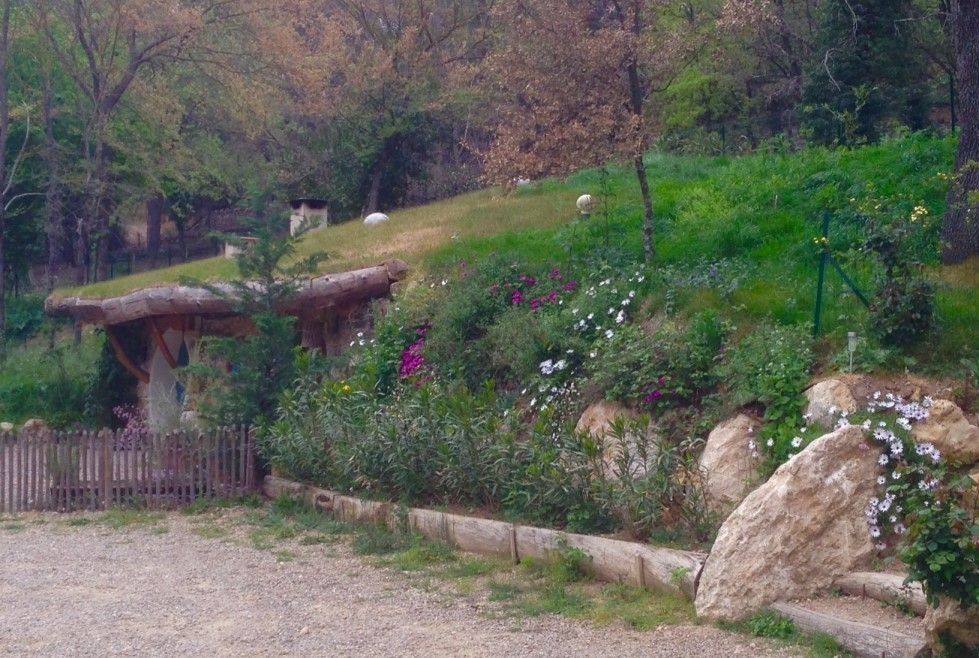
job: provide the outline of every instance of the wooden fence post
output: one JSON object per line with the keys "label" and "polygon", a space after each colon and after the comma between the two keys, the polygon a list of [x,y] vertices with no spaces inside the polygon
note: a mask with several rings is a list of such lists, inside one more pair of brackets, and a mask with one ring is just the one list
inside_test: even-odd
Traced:
{"label": "wooden fence post", "polygon": [[104,510],[111,507],[111,502],[112,461],[112,452],[110,443],[112,434],[109,430],[103,430],[100,434],[102,439],[101,444],[101,466],[99,471],[101,476],[101,483],[102,503]]}

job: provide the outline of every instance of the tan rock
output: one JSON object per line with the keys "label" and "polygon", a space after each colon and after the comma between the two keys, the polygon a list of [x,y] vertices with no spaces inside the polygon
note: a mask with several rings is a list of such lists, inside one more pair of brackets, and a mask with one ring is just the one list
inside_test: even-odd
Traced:
{"label": "tan rock", "polygon": [[9,432],[13,431],[15,427],[13,423],[9,422],[0,422],[0,431]]}
{"label": "tan rock", "polygon": [[942,635],[946,634],[958,642],[975,651],[975,655],[979,655],[979,606],[963,608],[957,603],[950,599],[943,597],[937,608],[929,607],[925,615],[924,624],[929,643],[939,656],[943,648]]}
{"label": "tan rock", "polygon": [[748,416],[742,414],[733,418],[725,420],[714,428],[709,435],[703,452],[699,461],[699,467],[706,477],[706,494],[712,509],[726,514],[739,504],[750,490],[752,482],[757,476],[757,458],[752,457],[752,452],[749,446],[758,423]]}
{"label": "tan rock", "polygon": [[848,386],[842,381],[835,379],[828,379],[815,384],[805,391],[808,402],[805,412],[812,421],[830,429],[834,428],[841,410],[852,414],[857,408],[857,404]]}
{"label": "tan rock", "polygon": [[774,601],[809,596],[831,586],[835,578],[867,566],[872,556],[873,548],[863,513],[868,500],[874,494],[878,452],[865,446],[863,430],[850,426],[818,438],[777,470],[770,479],[748,495],[722,525],[701,577],[695,603],[697,614],[710,619],[739,619]]}
{"label": "tan rock", "polygon": [[47,429],[47,425],[44,420],[37,418],[32,418],[24,422],[21,429],[26,432],[39,432]]}
{"label": "tan rock", "polygon": [[979,462],[979,428],[969,422],[959,407],[952,402],[940,399],[935,401],[926,420],[915,424],[912,429],[913,438],[919,442],[930,442],[940,450],[944,458],[968,465]]}
{"label": "tan rock", "polygon": [[[603,466],[606,476],[615,478],[617,469],[616,460],[621,454],[622,446],[620,441],[612,435],[611,429],[614,422],[618,419],[629,421],[635,420],[639,416],[636,412],[617,402],[602,400],[587,407],[578,421],[575,429],[579,432],[586,431],[602,443],[603,451]],[[629,465],[630,472],[637,475],[642,468],[633,458]],[[636,445],[638,437],[633,434],[628,434],[625,438],[631,449]]]}

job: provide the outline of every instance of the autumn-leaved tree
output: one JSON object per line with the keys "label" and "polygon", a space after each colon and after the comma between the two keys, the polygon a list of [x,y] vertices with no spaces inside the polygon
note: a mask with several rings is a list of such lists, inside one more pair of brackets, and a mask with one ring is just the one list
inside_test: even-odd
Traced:
{"label": "autumn-leaved tree", "polygon": [[578,2],[571,0],[502,0],[494,9],[499,41],[488,59],[489,83],[494,102],[499,104],[496,138],[487,155],[487,178],[504,185],[516,178],[561,174],[614,159],[627,159],[635,170],[643,204],[643,248],[647,260],[654,256],[654,210],[643,157],[651,139],[652,113],[651,95],[667,86],[675,73],[699,53],[705,14],[673,10],[668,2],[601,0]]}
{"label": "autumn-leaved tree", "polygon": [[192,62],[201,66],[226,64],[235,58],[237,51],[211,47],[218,31],[269,10],[256,0],[202,0],[198,2],[178,3],[161,0],[38,0],[34,3],[35,21],[64,73],[74,82],[82,101],[77,110],[84,119],[82,156],[84,167],[80,187],[85,199],[85,212],[78,224],[76,240],[76,259],[79,265],[87,262],[89,244],[95,245],[96,278],[104,278],[107,270],[108,231],[113,212],[113,152],[125,142],[113,136],[113,119],[134,87],[176,62]]}

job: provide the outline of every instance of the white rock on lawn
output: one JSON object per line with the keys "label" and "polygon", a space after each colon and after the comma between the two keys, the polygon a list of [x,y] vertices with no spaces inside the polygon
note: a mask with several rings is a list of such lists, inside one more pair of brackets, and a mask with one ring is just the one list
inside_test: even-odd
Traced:
{"label": "white rock on lawn", "polygon": [[863,431],[858,427],[850,426],[818,438],[777,470],[770,479],[748,495],[722,525],[701,577],[695,603],[697,614],[710,619],[740,619],[776,600],[806,597],[831,586],[835,578],[868,565],[873,549],[863,512],[868,500],[874,494],[878,452],[865,445]]}

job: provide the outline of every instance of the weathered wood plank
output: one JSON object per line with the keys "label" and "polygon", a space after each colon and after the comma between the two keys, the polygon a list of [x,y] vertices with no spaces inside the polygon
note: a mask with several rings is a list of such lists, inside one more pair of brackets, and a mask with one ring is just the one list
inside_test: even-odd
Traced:
{"label": "weathered wood plank", "polygon": [[843,592],[850,595],[868,598],[887,603],[895,603],[906,602],[910,609],[920,616],[924,615],[928,607],[925,595],[919,582],[904,586],[904,576],[896,574],[872,572],[854,572],[836,579],[835,584]]}
{"label": "weathered wood plank", "polygon": [[791,619],[798,629],[806,633],[825,633],[835,638],[843,647],[857,656],[868,658],[916,658],[927,654],[927,643],[924,637],[917,637],[854,621],[834,617],[807,609],[797,604],[785,602],[776,602],[771,607],[777,612]]}

